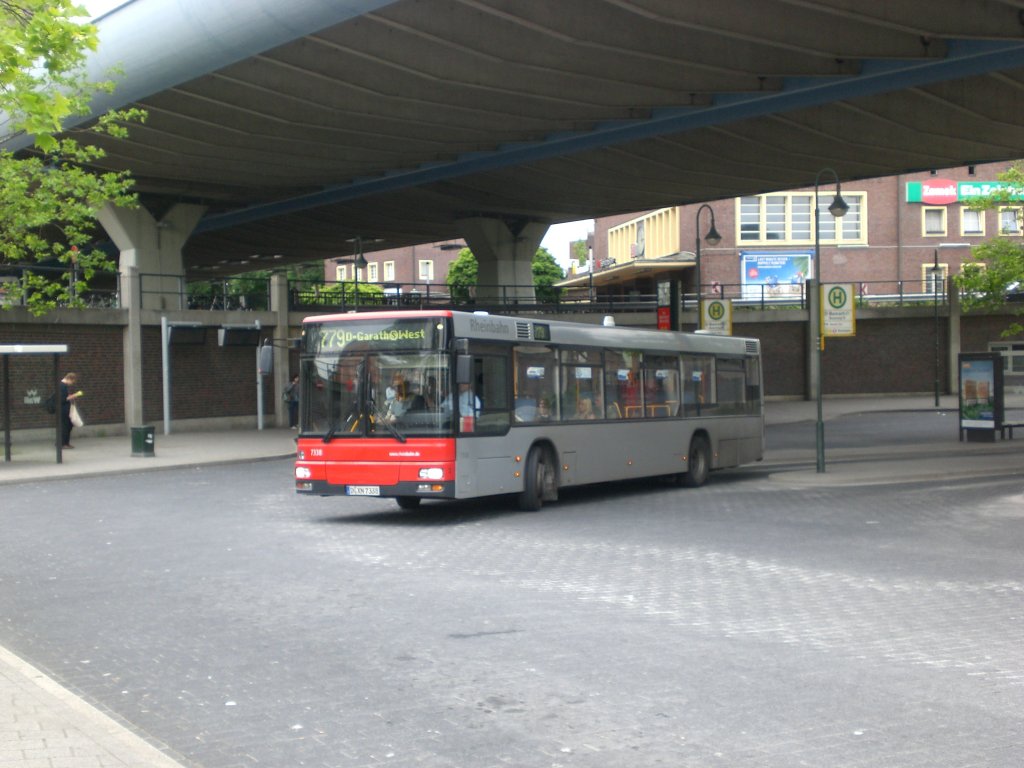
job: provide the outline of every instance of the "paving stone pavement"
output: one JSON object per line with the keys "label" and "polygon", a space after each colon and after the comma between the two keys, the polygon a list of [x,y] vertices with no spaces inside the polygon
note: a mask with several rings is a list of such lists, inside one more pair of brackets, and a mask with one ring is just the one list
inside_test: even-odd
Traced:
{"label": "paving stone pavement", "polygon": [[[852,590],[871,594],[878,616],[892,610],[894,595],[923,588],[913,581],[877,583],[830,575],[827,570],[805,571],[705,552],[672,553],[674,578],[683,570],[692,590],[683,597],[673,583],[628,576],[635,563],[670,556],[651,549],[622,558],[625,572],[614,579],[603,578],[598,567],[585,579],[577,572],[533,582],[528,576],[512,576],[517,586],[541,595],[547,590],[572,591],[582,600],[626,608],[636,614],[735,639],[774,637],[777,641],[850,654],[866,652],[901,663],[953,669],[989,680],[994,690],[1009,686],[1018,691],[1024,682],[1009,658],[1020,637],[980,647],[964,636],[964,649],[927,646],[928,627],[913,628],[902,636],[875,637],[876,625],[867,621],[861,629],[823,620],[833,603],[839,612],[844,601],[832,599],[834,593]],[[184,764],[163,745],[90,705],[9,651],[0,648],[0,768],[176,768]],[[42,479],[140,471],[287,456],[294,450],[293,431],[273,429],[260,432],[157,434],[155,457],[131,457],[127,436],[81,439],[60,465],[53,464],[52,448],[44,443],[18,446],[13,463],[0,466],[0,484],[38,481]],[[904,446],[893,451],[921,454],[922,458],[895,463],[880,450],[868,457],[854,453],[834,458],[825,476],[808,469],[806,451],[776,456],[781,468],[773,478],[796,487],[826,487],[884,481],[887,474],[903,483],[916,475],[924,480],[964,473],[1005,473],[1009,467],[1022,465],[1017,441],[985,445]],[[580,730],[571,749],[586,750],[589,741],[628,754],[631,736],[587,720],[585,698],[569,705]],[[861,749],[886,726],[874,721],[875,733],[810,734],[779,731],[777,739],[794,743],[794,765],[814,763],[813,739],[847,739],[850,755]],[[999,590],[1017,588],[994,583],[982,589],[952,582],[926,599],[941,602],[951,611],[1006,597]],[[928,730],[937,727],[934,714],[921,714],[920,741],[906,744],[904,766],[928,765]],[[813,420],[812,403],[770,403],[768,422]],[[826,418],[879,407],[865,399],[829,400]],[[807,603],[771,605],[781,595],[769,587],[782,583],[798,585]],[[499,695],[488,701],[466,701],[467,706],[515,713],[516,696]],[[493,562],[495,573],[519,573],[524,569],[500,559],[518,557],[511,549]],[[724,601],[718,590],[727,572],[731,589],[740,583],[745,597]],[[755,756],[765,746],[752,738],[745,748],[740,723],[737,748]],[[791,618],[783,626],[750,618],[781,613]],[[898,405],[908,409],[928,409],[927,399],[907,400]],[[530,557],[555,561],[565,553],[531,551]],[[997,755],[991,764],[1009,764],[1011,757]],[[507,764],[516,765],[515,749],[511,747]],[[388,716],[401,721],[403,713],[398,709]],[[556,765],[561,753],[554,751],[549,757]],[[693,755],[713,762],[715,755]],[[947,397],[943,407],[956,407]]]}

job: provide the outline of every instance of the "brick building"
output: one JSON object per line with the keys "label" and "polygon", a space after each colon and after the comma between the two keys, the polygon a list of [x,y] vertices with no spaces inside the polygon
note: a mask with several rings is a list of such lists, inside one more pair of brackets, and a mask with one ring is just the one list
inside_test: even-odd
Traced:
{"label": "brick building", "polygon": [[[466,245],[459,239],[392,249],[370,251],[366,250],[363,255],[368,265],[358,271],[358,282],[379,285],[388,293],[410,294],[414,292],[447,295],[447,276],[449,267]],[[325,261],[325,280],[330,281],[346,282],[356,280],[355,255]]]}
{"label": "brick building", "polygon": [[[942,279],[959,272],[970,256],[970,248],[994,237],[1022,238],[1022,206],[1009,205],[996,210],[970,211],[968,201],[987,193],[1010,164],[1001,163],[956,168],[843,183],[841,192],[850,210],[838,221],[825,211],[836,191],[835,179],[827,174],[818,183],[822,210],[820,240],[820,281],[857,283],[868,294],[932,293],[935,270]],[[683,282],[685,292],[693,293],[698,211],[702,238],[713,221],[722,238],[718,245],[701,244],[701,292],[720,291],[733,296],[755,296],[767,286],[778,288],[778,279],[792,281],[794,292],[813,264],[815,234],[812,210],[814,187],[710,202],[709,211],[696,204],[595,220],[593,285],[613,295],[654,294],[654,280],[669,275]]]}

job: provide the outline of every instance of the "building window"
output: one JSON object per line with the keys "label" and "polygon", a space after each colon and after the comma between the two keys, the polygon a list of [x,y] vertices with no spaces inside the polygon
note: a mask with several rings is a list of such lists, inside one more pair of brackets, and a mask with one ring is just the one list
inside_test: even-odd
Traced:
{"label": "building window", "polygon": [[[738,199],[738,240],[745,244],[781,245],[810,244],[814,242],[813,193],[775,193],[767,195],[745,197]],[[820,238],[823,243],[866,244],[865,209],[865,195],[861,193],[845,193],[844,198],[849,206],[848,212],[842,219],[837,232],[836,219],[829,214],[828,208],[833,198],[831,194],[819,194],[820,214]]]}
{"label": "building window", "polygon": [[983,236],[985,233],[985,219],[984,212],[965,208],[961,208],[961,234],[967,236]]}
{"label": "building window", "polygon": [[343,282],[348,279],[347,274],[348,274],[347,265],[336,265],[335,271],[336,273],[336,280],[339,282]]}
{"label": "building window", "polygon": [[379,277],[378,274],[378,262],[372,262],[367,264],[367,281],[375,283],[378,282]]}
{"label": "building window", "polygon": [[624,263],[637,258],[652,259],[676,255],[680,250],[679,207],[672,207],[658,210],[610,229],[608,233],[609,250],[607,255],[616,263]]}
{"label": "building window", "polygon": [[1024,374],[1024,343],[1016,343],[1012,342],[1004,343],[989,342],[988,348],[990,352],[999,352],[1003,358],[1003,368],[1005,373],[1016,374]]}
{"label": "building window", "polygon": [[418,263],[418,279],[423,282],[431,281],[434,277],[434,264],[432,260],[420,260]]}
{"label": "building window", "polygon": [[948,264],[940,263],[936,271],[935,264],[921,264],[922,284],[922,293],[941,296],[944,295],[946,282],[948,275]]}
{"label": "building window", "polygon": [[946,219],[947,209],[944,207],[926,207],[922,209],[922,234],[925,236],[946,236]]}
{"label": "building window", "polygon": [[1021,234],[1021,208],[999,208],[999,226],[1000,234],[1005,235],[1017,235]]}
{"label": "building window", "polygon": [[385,261],[383,265],[384,279],[385,282],[391,282],[395,281],[395,261]]}

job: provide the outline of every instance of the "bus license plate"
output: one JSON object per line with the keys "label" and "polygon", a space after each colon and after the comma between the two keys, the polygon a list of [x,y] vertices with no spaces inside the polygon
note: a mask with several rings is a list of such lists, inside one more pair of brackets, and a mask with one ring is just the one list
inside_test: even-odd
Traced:
{"label": "bus license plate", "polygon": [[347,487],[347,495],[356,496],[380,496],[380,486],[357,486],[351,485]]}

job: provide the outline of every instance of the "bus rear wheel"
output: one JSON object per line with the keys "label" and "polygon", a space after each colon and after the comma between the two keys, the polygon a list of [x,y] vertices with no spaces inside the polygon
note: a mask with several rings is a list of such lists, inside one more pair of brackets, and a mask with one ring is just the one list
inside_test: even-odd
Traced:
{"label": "bus rear wheel", "polygon": [[396,500],[399,507],[404,510],[412,510],[416,509],[420,506],[421,498],[416,496],[397,496]]}
{"label": "bus rear wheel", "polygon": [[533,447],[528,455],[524,472],[524,490],[518,495],[518,507],[524,511],[537,511],[542,507],[545,494],[545,488],[548,481],[548,473],[552,471],[547,460],[546,452],[541,448]]}
{"label": "bus rear wheel", "polygon": [[693,488],[699,487],[705,484],[709,475],[711,458],[710,453],[710,446],[706,438],[700,434],[692,438],[689,450],[688,463],[688,471],[682,474],[680,478],[682,486]]}

